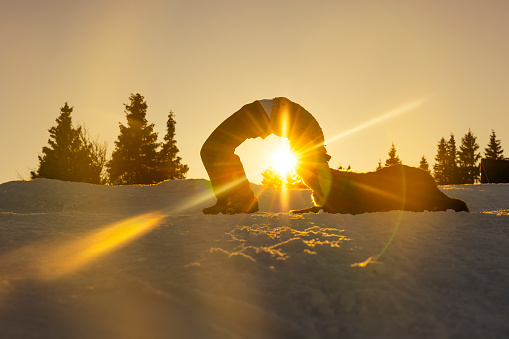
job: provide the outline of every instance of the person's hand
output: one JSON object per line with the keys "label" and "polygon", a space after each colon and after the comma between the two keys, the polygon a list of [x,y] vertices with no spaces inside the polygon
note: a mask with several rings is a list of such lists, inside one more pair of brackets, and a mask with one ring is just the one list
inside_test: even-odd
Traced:
{"label": "person's hand", "polygon": [[309,208],[298,210],[292,210],[289,212],[295,214],[312,213],[318,213],[321,209],[322,211],[323,207],[318,206],[314,206]]}

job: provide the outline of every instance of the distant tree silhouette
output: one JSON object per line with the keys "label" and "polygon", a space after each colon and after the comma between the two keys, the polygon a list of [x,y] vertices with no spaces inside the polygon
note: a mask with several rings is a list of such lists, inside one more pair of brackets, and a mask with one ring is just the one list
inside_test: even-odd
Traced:
{"label": "distant tree silhouette", "polygon": [[300,189],[307,189],[308,187],[303,181],[303,179],[294,171],[290,173],[287,173],[284,177],[285,187],[287,188]]}
{"label": "distant tree silhouette", "polygon": [[272,165],[261,172],[262,178],[261,184],[265,186],[272,187],[301,188],[303,189],[308,188],[303,181],[301,177],[296,174],[295,171],[285,174],[287,175],[280,174]]}
{"label": "distant tree silhouette", "polygon": [[460,149],[458,153],[459,163],[460,183],[465,184],[471,184],[475,183],[478,179],[480,174],[479,169],[478,163],[481,158],[480,152],[477,152],[479,146],[476,141],[476,138],[473,134],[469,128],[468,132],[462,139],[462,143]]}
{"label": "distant tree silhouette", "polygon": [[439,142],[438,147],[437,154],[435,158],[435,164],[433,167],[434,173],[433,175],[438,185],[457,184],[461,183],[461,177],[460,172],[458,166],[458,156],[454,134],[453,136],[452,132],[449,141],[446,141],[443,137]]}
{"label": "distant tree silhouette", "polygon": [[501,141],[496,139],[496,135],[494,130],[492,130],[492,132],[490,136],[490,140],[487,146],[488,146],[485,150],[485,159],[503,160],[504,158],[503,154],[503,150],[501,146]]}
{"label": "distant tree silhouette", "polygon": [[458,184],[461,182],[457,162],[458,157],[455,139],[454,135],[451,133],[449,141],[447,143],[447,150],[446,161],[445,172],[446,180],[447,184]]}
{"label": "distant tree silhouette", "polygon": [[265,186],[272,187],[282,187],[283,185],[283,179],[281,175],[276,171],[274,167],[270,166],[269,167],[263,170],[261,174],[262,175],[262,179],[261,184]]}
{"label": "distant tree silhouette", "polygon": [[397,151],[396,150],[394,143],[392,143],[392,146],[388,153],[389,157],[385,162],[385,167],[387,167],[402,164],[402,162],[396,154]]}
{"label": "distant tree silhouette", "polygon": [[116,185],[145,184],[152,184],[157,182],[159,174],[158,157],[158,150],[157,133],[153,132],[154,124],[149,124],[146,118],[147,106],[143,96],[138,93],[129,96],[130,104],[124,104],[127,121],[127,126],[119,123],[120,131],[111,159],[107,165],[110,183]]}
{"label": "distant tree silhouette", "polygon": [[378,164],[375,170],[376,170],[376,171],[381,169],[383,168],[382,163],[380,157],[378,163]]}
{"label": "distant tree silhouette", "polygon": [[438,185],[444,185],[448,183],[446,174],[447,160],[447,142],[443,136],[438,143],[437,155],[435,157],[435,163],[433,167],[433,176]]}
{"label": "distant tree silhouette", "polygon": [[429,165],[425,156],[423,155],[421,158],[420,162],[419,167],[420,168],[428,172],[429,173],[431,173],[429,167]]}
{"label": "distant tree silhouette", "polygon": [[50,135],[48,142],[49,146],[43,147],[42,156],[38,156],[39,162],[39,167],[37,171],[31,171],[31,179],[42,178],[56,179],[68,181],[85,182],[97,184],[101,183],[101,174],[104,167],[106,150],[106,146],[101,145],[97,142],[93,142],[89,141],[85,129],[80,126],[77,128],[72,127],[72,121],[71,114],[74,107],[69,107],[67,103],[61,109],[60,116],[56,119],[57,125],[49,129]]}
{"label": "distant tree silhouette", "polygon": [[351,167],[349,164],[347,168],[344,168],[340,163],[337,168],[338,170],[343,171],[351,171]]}
{"label": "distant tree silhouette", "polygon": [[[80,136],[85,153],[81,164],[79,167],[78,172],[83,172],[82,177],[92,178],[86,182],[106,184],[107,176],[105,172],[106,162],[107,146],[105,142],[101,143],[98,139],[93,140],[89,138],[88,131],[85,126],[78,125]],[[82,163],[84,159],[85,163]]]}
{"label": "distant tree silhouette", "polygon": [[181,179],[185,179],[187,173],[190,168],[186,165],[181,163],[181,157],[177,155],[179,151],[176,144],[177,142],[175,138],[175,128],[176,122],[174,118],[174,114],[171,110],[168,115],[167,126],[167,130],[161,150],[158,155],[159,161],[159,176],[158,181]]}

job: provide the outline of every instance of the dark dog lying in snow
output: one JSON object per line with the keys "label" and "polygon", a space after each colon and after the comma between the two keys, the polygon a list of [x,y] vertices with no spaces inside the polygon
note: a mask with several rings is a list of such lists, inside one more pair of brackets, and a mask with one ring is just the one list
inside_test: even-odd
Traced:
{"label": "dark dog lying in snow", "polygon": [[[445,211],[451,208],[457,212],[464,211],[469,211],[467,204],[462,200],[449,197],[439,190],[434,180],[429,173],[421,169],[402,165],[398,165],[380,169],[376,172],[360,173],[340,171],[332,169],[332,182],[329,195],[323,207],[323,211],[331,213],[354,214],[369,212],[377,212],[395,210],[418,211]],[[312,207],[307,209],[292,211],[294,213],[306,213],[310,212],[317,213],[322,207]]]}

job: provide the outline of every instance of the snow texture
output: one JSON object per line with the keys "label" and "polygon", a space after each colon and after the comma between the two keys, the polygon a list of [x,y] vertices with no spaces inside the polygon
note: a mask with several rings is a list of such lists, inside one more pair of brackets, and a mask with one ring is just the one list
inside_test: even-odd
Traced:
{"label": "snow texture", "polygon": [[204,180],[167,181],[158,185],[113,187],[39,179],[0,184],[0,337],[8,338],[509,338],[509,185],[475,185],[447,186],[440,188],[449,196],[465,200],[473,212],[389,212],[354,215],[326,214],[291,215],[287,211],[311,206],[310,192],[306,190],[282,191],[252,185],[259,197],[261,212],[250,215],[202,215],[201,209],[214,203],[209,182]]}

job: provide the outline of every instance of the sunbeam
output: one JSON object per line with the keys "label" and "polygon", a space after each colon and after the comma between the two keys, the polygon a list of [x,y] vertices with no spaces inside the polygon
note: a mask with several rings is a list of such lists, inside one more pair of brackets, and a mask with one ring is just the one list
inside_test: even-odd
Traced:
{"label": "sunbeam", "polygon": [[407,113],[416,108],[420,106],[429,100],[429,98],[421,98],[408,103],[390,111],[364,123],[357,126],[345,132],[341,133],[326,140],[325,143],[326,145],[332,142],[350,135],[355,133],[366,128],[374,125],[386,120],[393,118],[402,114]]}
{"label": "sunbeam", "polygon": [[194,195],[187,200],[182,201],[181,203],[174,207],[168,208],[161,211],[164,213],[169,214],[173,214],[182,212],[197,206],[202,203],[206,201],[215,197],[215,193],[220,193],[225,192],[238,185],[246,179],[240,178],[227,184],[220,187],[217,192],[211,190],[207,193],[203,192],[198,195]]}
{"label": "sunbeam", "polygon": [[108,226],[98,231],[95,231],[88,235],[78,240],[69,242],[50,250],[43,261],[45,264],[41,269],[40,275],[43,280],[50,280],[59,278],[76,270],[114,250],[126,245],[146,233],[158,226],[165,215],[159,212],[153,212],[131,218]]}

